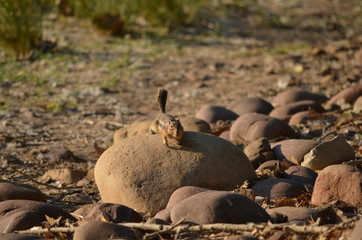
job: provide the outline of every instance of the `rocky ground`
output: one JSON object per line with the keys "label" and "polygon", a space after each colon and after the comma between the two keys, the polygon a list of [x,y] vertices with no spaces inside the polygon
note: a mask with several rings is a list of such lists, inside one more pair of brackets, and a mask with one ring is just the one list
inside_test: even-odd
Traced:
{"label": "rocky ground", "polygon": [[[70,212],[86,204],[100,202],[100,195],[94,180],[93,169],[101,153],[95,144],[104,150],[112,145],[114,132],[129,125],[139,119],[150,119],[158,114],[156,95],[158,88],[166,88],[169,92],[167,111],[181,117],[194,116],[204,104],[224,106],[241,97],[260,97],[272,103],[277,94],[293,87],[320,94],[330,98],[345,89],[361,87],[362,59],[362,37],[356,33],[342,38],[338,30],[322,28],[317,29],[299,28],[276,28],[250,24],[250,20],[241,19],[245,25],[242,29],[236,25],[228,25],[219,32],[203,36],[192,34],[192,29],[185,33],[178,33],[169,38],[145,37],[138,39],[110,37],[100,33],[87,22],[69,18],[54,18],[47,25],[46,38],[56,39],[58,46],[50,53],[41,54],[34,60],[13,62],[3,53],[0,65],[0,120],[1,180],[34,185],[47,196],[47,202]],[[338,134],[344,136],[354,152],[356,160],[361,160],[362,151],[361,118],[360,112],[352,111],[356,97],[353,101],[325,108],[327,113],[298,126],[292,126],[298,138],[322,140]],[[361,214],[361,209],[355,206],[352,211],[338,212],[343,220],[354,219],[326,235],[270,226],[270,232],[286,232],[282,239],[332,237],[346,239],[356,220]],[[264,240],[270,236],[257,227],[247,233]],[[302,199],[277,203],[277,206],[301,204]],[[222,238],[230,234],[218,233],[207,237]],[[334,209],[342,211],[343,207],[335,203]],[[72,238],[72,234],[56,236]],[[305,199],[309,207],[310,196]],[[358,161],[355,166],[362,167]],[[186,238],[195,236],[181,235]],[[68,169],[61,172],[56,169]],[[45,235],[51,238],[55,235]]]}

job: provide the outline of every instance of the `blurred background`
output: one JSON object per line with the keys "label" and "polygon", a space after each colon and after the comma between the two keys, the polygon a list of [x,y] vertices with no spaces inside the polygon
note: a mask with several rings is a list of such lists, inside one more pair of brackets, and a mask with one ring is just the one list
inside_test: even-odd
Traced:
{"label": "blurred background", "polygon": [[[0,4],[0,29],[1,59],[14,57],[18,59],[34,58],[36,51],[45,52],[53,50],[57,46],[62,48],[63,32],[56,32],[57,26],[66,25],[68,19],[76,19],[81,22],[89,22],[103,34],[125,38],[163,38],[167,37],[182,38],[189,36],[231,36],[252,37],[264,40],[277,41],[290,41],[299,38],[312,42],[323,41],[329,39],[347,38],[360,34],[362,26],[362,0],[306,0],[302,1],[292,0],[157,0],[150,1],[145,0],[2,0]],[[269,31],[274,28],[280,29],[281,34],[274,34]],[[86,23],[83,27],[90,27]],[[86,35],[83,41],[87,41]]]}

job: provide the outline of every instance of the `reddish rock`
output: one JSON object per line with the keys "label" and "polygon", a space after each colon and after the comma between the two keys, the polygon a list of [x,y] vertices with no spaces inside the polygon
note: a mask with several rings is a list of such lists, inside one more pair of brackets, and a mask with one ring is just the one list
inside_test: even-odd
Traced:
{"label": "reddish rock", "polygon": [[292,138],[295,137],[295,133],[293,129],[289,125],[283,121],[266,115],[255,113],[247,113],[242,115],[235,121],[230,130],[230,137],[231,141],[237,144],[254,141],[259,138],[265,137],[269,140],[280,137],[288,137]]}
{"label": "reddish rock", "polygon": [[357,84],[357,85],[349,87],[350,88],[345,89],[342,91],[333,96],[327,103],[328,104],[332,104],[337,103],[340,101],[341,101],[352,104],[354,102],[361,96],[362,96],[362,84]]}
{"label": "reddish rock", "polygon": [[141,222],[143,219],[139,213],[132,209],[123,205],[116,204],[110,203],[101,203],[99,204],[91,204],[83,206],[75,211],[74,213],[83,216],[84,219],[100,220],[104,218],[108,221],[115,223],[128,222]]}
{"label": "reddish rock", "polygon": [[270,103],[261,98],[257,97],[244,97],[239,99],[238,99],[230,103],[226,108],[238,114],[239,116],[246,113],[252,113],[254,112],[264,114],[269,114],[274,108]]}
{"label": "reddish rock", "polygon": [[91,240],[112,239],[133,240],[137,240],[133,232],[130,228],[123,226],[111,223],[98,221],[91,221],[81,225],[81,226],[77,227],[74,233],[74,240]]}
{"label": "reddish rock", "polygon": [[183,221],[197,223],[197,224],[226,223],[230,223],[241,224],[251,222],[267,222],[270,218],[263,208],[262,208],[253,201],[247,197],[239,194],[222,191],[205,191],[192,196],[180,202],[171,209],[171,219],[173,223],[178,222],[183,219]]}
{"label": "reddish rock", "polygon": [[306,100],[311,100],[315,102],[320,104],[328,100],[328,98],[322,95],[306,91],[296,88],[292,88],[287,90],[286,90],[276,95],[273,100],[273,105],[276,106],[280,106],[295,102]]}
{"label": "reddish rock", "polygon": [[316,172],[309,168],[300,166],[290,166],[283,174],[283,178],[289,179],[301,184],[304,185],[308,184],[309,185],[314,186],[315,181],[318,175]]}
{"label": "reddish rock", "polygon": [[35,226],[41,226],[41,222],[46,220],[46,215],[52,218],[56,219],[60,217],[64,219],[76,220],[72,215],[65,211],[55,206],[46,203],[34,201],[26,200],[9,200],[0,202],[0,232],[8,233],[13,232],[17,230],[24,230],[29,229]]}
{"label": "reddish rock", "polygon": [[280,119],[284,121],[289,121],[292,115],[299,112],[304,111],[311,109],[315,110],[317,112],[324,112],[324,108],[320,105],[322,104],[311,100],[305,100],[301,101],[295,102],[280,106],[276,108],[272,111],[270,112],[269,116],[274,117]]}
{"label": "reddish rock", "polygon": [[27,184],[23,184],[12,182],[7,182],[3,181],[5,182],[0,182],[0,201],[19,199],[30,200],[38,201],[42,202],[46,202],[46,195],[44,194],[39,190],[35,187]]}
{"label": "reddish rock", "polygon": [[362,207],[362,174],[360,170],[351,166],[347,165],[343,165],[332,165],[325,168],[320,172],[316,180],[312,196],[311,203],[315,205],[320,205],[334,201],[339,200],[347,203],[353,206],[358,207]]}
{"label": "reddish rock", "polygon": [[173,208],[166,208],[160,211],[155,214],[154,218],[160,219],[168,223],[171,223],[171,219],[170,217],[171,209]]}
{"label": "reddish rock", "polygon": [[228,130],[223,132],[218,136],[226,140],[230,141],[230,130]]}
{"label": "reddish rock", "polygon": [[219,120],[225,121],[230,120],[234,120],[239,117],[236,113],[229,110],[220,106],[208,105],[203,107],[197,112],[195,117],[203,120],[209,123],[209,124],[213,124],[217,122]]}
{"label": "reddish rock", "polygon": [[196,194],[207,191],[211,191],[208,189],[199,187],[191,186],[186,186],[179,188],[172,193],[167,204],[166,208],[171,208],[178,203],[183,200]]}
{"label": "reddish rock", "polygon": [[282,141],[272,144],[272,149],[278,159],[281,160],[285,159],[295,164],[300,165],[303,160],[305,155],[314,147],[318,145],[318,142],[314,140],[296,139],[290,139]]}
{"label": "reddish rock", "polygon": [[296,125],[304,123],[309,119],[310,111],[300,111],[302,112],[298,112],[292,115],[289,120],[289,125]]}
{"label": "reddish rock", "polygon": [[284,197],[287,198],[292,198],[299,197],[305,189],[303,185],[300,184],[288,179],[277,178],[275,179],[269,179],[263,180],[257,183],[251,188],[257,195],[265,197],[267,197],[269,201],[270,199],[274,200],[279,199]]}

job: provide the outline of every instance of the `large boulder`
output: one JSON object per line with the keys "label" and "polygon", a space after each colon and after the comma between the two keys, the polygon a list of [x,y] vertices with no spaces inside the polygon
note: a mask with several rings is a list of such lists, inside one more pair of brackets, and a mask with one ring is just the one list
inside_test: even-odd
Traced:
{"label": "large boulder", "polygon": [[247,197],[240,194],[223,191],[205,191],[187,198],[174,206],[171,211],[171,219],[173,223],[181,221],[191,222],[199,224],[224,223],[232,223],[239,224],[251,222],[267,222],[270,218],[264,209]]}
{"label": "large boulder", "polygon": [[330,202],[339,200],[347,203],[353,206],[358,207],[362,207],[362,174],[360,170],[351,166],[347,165],[343,165],[332,165],[325,168],[320,172],[316,180],[312,196],[311,203],[315,205],[322,205]]}
{"label": "large boulder", "polygon": [[246,180],[252,181],[255,177],[255,173],[248,159],[240,148],[221,138],[202,133],[185,131],[181,147],[172,142],[169,148],[163,144],[161,136],[157,134],[153,135],[147,134],[135,136],[124,140],[108,148],[100,157],[95,168],[95,179],[103,201],[121,204],[132,208],[140,212],[149,212],[153,214],[165,207],[170,196],[178,188],[188,185],[219,190],[231,190],[235,188]]}

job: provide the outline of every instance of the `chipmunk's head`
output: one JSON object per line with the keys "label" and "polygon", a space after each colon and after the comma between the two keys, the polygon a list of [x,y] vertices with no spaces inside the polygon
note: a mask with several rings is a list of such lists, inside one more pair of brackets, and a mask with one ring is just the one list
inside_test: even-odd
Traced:
{"label": "chipmunk's head", "polygon": [[179,119],[175,119],[171,121],[170,121],[168,125],[168,131],[172,136],[177,137],[182,136],[184,129],[183,131],[183,127],[180,122]]}

